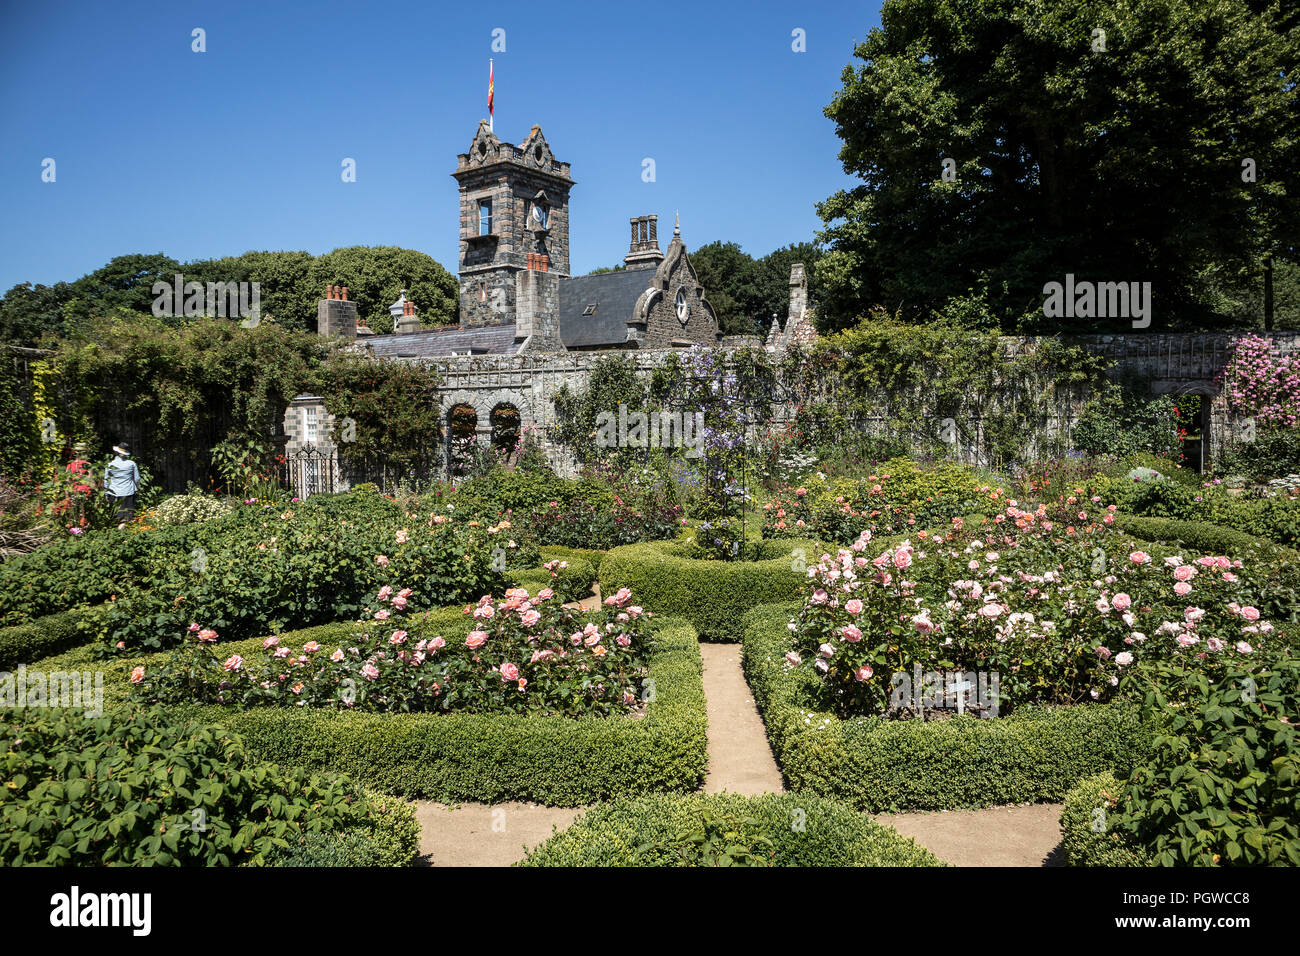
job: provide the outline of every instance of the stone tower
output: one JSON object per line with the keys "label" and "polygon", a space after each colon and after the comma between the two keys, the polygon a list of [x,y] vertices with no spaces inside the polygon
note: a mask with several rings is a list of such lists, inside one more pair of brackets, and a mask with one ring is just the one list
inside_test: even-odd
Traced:
{"label": "stone tower", "polygon": [[517,273],[527,270],[531,257],[556,278],[569,277],[569,192],[573,184],[569,164],[556,161],[539,127],[534,125],[526,139],[518,147],[501,141],[482,120],[468,153],[459,155],[457,169],[452,175],[458,180],[460,197],[459,277],[460,287],[459,322],[463,328],[513,323],[517,313]]}

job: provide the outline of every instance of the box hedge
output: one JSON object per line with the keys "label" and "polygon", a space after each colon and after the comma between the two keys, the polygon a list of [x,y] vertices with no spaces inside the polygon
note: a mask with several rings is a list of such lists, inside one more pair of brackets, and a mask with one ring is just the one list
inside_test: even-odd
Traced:
{"label": "box hedge", "polygon": [[1119,705],[1085,705],[1062,708],[1021,708],[1008,717],[987,720],[969,716],[926,722],[872,717],[842,720],[822,704],[817,680],[809,674],[789,669],[782,658],[789,645],[787,625],[798,605],[756,607],[745,616],[742,663],[778,762],[791,788],[839,798],[872,812],[974,808],[1004,804],[1059,800],[1082,778],[1108,769],[1126,772],[1151,751],[1151,732],[1141,724],[1135,708]]}
{"label": "box hedge", "polygon": [[699,851],[700,834],[723,851],[738,846],[752,853],[759,865],[820,867],[859,866],[945,866],[932,852],[842,803],[805,794],[771,794],[756,796],[725,794],[653,795],[601,804],[582,815],[572,825],[532,850],[518,865],[529,867],[718,865],[718,855]]}
{"label": "box hedge", "polygon": [[1062,847],[1067,865],[1076,866],[1138,867],[1155,865],[1149,855],[1124,835],[1116,832],[1110,823],[1124,785],[1111,773],[1102,773],[1084,779],[1067,794],[1061,816]]}
{"label": "box hedge", "polygon": [[89,615],[86,610],[74,609],[37,618],[29,623],[0,628],[0,669],[10,668],[20,664],[30,664],[43,657],[60,653],[87,641],[91,637],[80,627]]}
{"label": "box hedge", "polygon": [[261,708],[233,712],[218,708],[197,709],[205,720],[218,721],[242,736],[251,752],[264,759],[307,769],[341,771],[369,787],[389,793],[448,802],[525,800],[560,806],[580,805],[611,797],[650,791],[688,791],[702,784],[706,765],[706,719],[700,655],[695,631],[683,621],[660,620],[656,625],[656,642],[646,682],[646,709],[642,716],[587,718],[477,714],[389,714]]}
{"label": "box hedge", "polygon": [[701,560],[688,557],[688,546],[680,541],[663,541],[617,547],[606,553],[598,576],[603,594],[610,595],[623,586],[631,589],[636,602],[657,613],[682,616],[694,626],[702,641],[735,642],[741,639],[740,619],[747,610],[758,605],[790,600],[798,596],[806,579],[806,567],[817,562],[824,548],[815,542],[801,539],[753,542],[765,557],[754,561]]}
{"label": "box hedge", "polygon": [[1203,554],[1219,554],[1237,557],[1250,554],[1258,554],[1266,558],[1291,563],[1300,563],[1300,552],[1280,545],[1268,539],[1211,523],[1163,518],[1121,515],[1116,523],[1117,529],[1141,540],[1155,542],[1178,542]]}

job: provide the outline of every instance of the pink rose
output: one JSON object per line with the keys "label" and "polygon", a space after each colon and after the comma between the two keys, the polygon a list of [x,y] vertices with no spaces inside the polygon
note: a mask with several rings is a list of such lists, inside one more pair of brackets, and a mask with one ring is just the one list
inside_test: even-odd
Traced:
{"label": "pink rose", "polygon": [[541,615],[536,609],[530,609],[521,615],[521,621],[524,626],[529,627],[535,626],[540,620]]}
{"label": "pink rose", "polygon": [[343,660],[345,655],[343,651],[342,652],[341,647],[331,654],[330,660],[334,662],[338,662]]}
{"label": "pink rose", "polygon": [[1111,600],[1112,605],[1117,609],[1121,611],[1127,610],[1132,605],[1131,596],[1122,592],[1115,595]]}
{"label": "pink rose", "polygon": [[382,609],[374,614],[374,618],[377,620],[386,620],[390,617],[390,613],[387,609]]}
{"label": "pink rose", "polygon": [[500,675],[503,680],[510,681],[516,681],[519,677],[518,667],[512,663],[506,662],[501,665],[500,670]]}
{"label": "pink rose", "polygon": [[396,630],[391,634],[389,641],[390,643],[395,645],[404,643],[407,639],[408,633],[406,630]]}
{"label": "pink rose", "polygon": [[1244,654],[1249,654],[1253,652],[1252,646],[1247,641],[1241,640],[1235,645],[1237,652]]}
{"label": "pink rose", "polygon": [[489,619],[494,616],[495,611],[491,603],[478,606],[473,612],[473,616],[477,619]]}
{"label": "pink rose", "polygon": [[314,653],[320,649],[319,643],[313,640],[308,642],[303,646],[303,650],[307,653]]}
{"label": "pink rose", "polygon": [[833,656],[835,650],[828,644],[823,644],[819,646],[819,651],[822,657],[829,658]]}
{"label": "pink rose", "polygon": [[863,611],[863,604],[860,599],[852,598],[845,604],[845,608],[848,613],[856,617]]}
{"label": "pink rose", "polygon": [[864,682],[870,679],[874,672],[870,666],[863,666],[855,671],[855,678],[860,682]]}
{"label": "pink rose", "polygon": [[1196,572],[1194,567],[1190,565],[1180,565],[1174,569],[1173,575],[1176,581],[1190,581]]}
{"label": "pink rose", "polygon": [[230,656],[223,664],[224,669],[228,672],[236,671],[242,668],[243,660],[240,655],[236,654]]}
{"label": "pink rose", "polygon": [[467,636],[466,645],[471,649],[477,649],[483,646],[488,638],[488,633],[481,631],[473,631]]}
{"label": "pink rose", "polygon": [[841,628],[841,633],[844,640],[854,643],[862,639],[862,632],[855,626],[851,624]]}
{"label": "pink rose", "polygon": [[1116,655],[1115,658],[1116,663],[1121,666],[1127,666],[1133,661],[1133,655],[1127,651],[1123,651]]}
{"label": "pink rose", "polygon": [[201,630],[198,635],[198,640],[201,642],[216,642],[218,638],[218,635],[216,631],[209,628]]}
{"label": "pink rose", "polygon": [[1111,655],[1111,651],[1105,645],[1101,645],[1096,648],[1096,654],[1104,660],[1109,659]]}
{"label": "pink rose", "polygon": [[538,592],[537,599],[539,601],[546,601],[553,597],[554,593],[553,589],[549,588],[543,588]]}
{"label": "pink rose", "polygon": [[1151,562],[1151,557],[1146,553],[1142,551],[1135,551],[1129,554],[1129,557],[1131,561],[1136,564],[1147,564]]}
{"label": "pink rose", "polygon": [[1191,592],[1192,586],[1185,581],[1178,581],[1174,586],[1174,592],[1180,596],[1185,596]]}
{"label": "pink rose", "polygon": [[790,651],[785,654],[785,659],[787,663],[793,666],[798,666],[801,662],[801,657],[796,651]]}
{"label": "pink rose", "polygon": [[280,645],[279,637],[275,636],[265,638],[262,646],[267,649]]}
{"label": "pink rose", "polygon": [[815,605],[820,605],[825,604],[828,600],[829,596],[825,590],[819,589],[812,594],[811,603]]}
{"label": "pink rose", "polygon": [[134,684],[140,683],[145,678],[145,667],[142,665],[134,668],[131,673],[130,682]]}
{"label": "pink rose", "polygon": [[402,597],[394,597],[391,602],[394,608],[400,610],[404,610],[407,604],[407,599]]}
{"label": "pink rose", "polygon": [[1257,621],[1260,616],[1260,612],[1254,606],[1246,606],[1241,609],[1241,616],[1249,621]]}
{"label": "pink rose", "polygon": [[388,600],[393,593],[393,588],[388,585],[384,585],[379,591],[377,597],[379,601],[383,602]]}
{"label": "pink rose", "polygon": [[446,645],[446,642],[441,636],[437,636],[428,642],[428,648],[431,650],[436,650],[440,649]]}
{"label": "pink rose", "polygon": [[362,676],[369,680],[375,680],[379,675],[378,669],[371,663],[367,662],[361,669]]}
{"label": "pink rose", "polygon": [[528,681],[527,679],[522,677],[517,680],[517,690],[521,692],[525,691]]}

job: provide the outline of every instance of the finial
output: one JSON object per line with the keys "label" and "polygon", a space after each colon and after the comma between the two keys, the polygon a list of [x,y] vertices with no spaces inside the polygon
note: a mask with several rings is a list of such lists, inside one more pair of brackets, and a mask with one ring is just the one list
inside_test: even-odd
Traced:
{"label": "finial", "polygon": [[674,237],[680,237],[680,222],[679,211],[675,210],[675,214]]}

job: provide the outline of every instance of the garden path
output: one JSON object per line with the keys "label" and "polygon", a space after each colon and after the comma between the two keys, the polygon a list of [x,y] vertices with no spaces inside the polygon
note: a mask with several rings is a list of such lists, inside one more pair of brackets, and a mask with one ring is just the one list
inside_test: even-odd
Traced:
{"label": "garden path", "polygon": [[703,790],[710,793],[726,791],[748,795],[783,792],[785,788],[780,770],[769,747],[764,726],[741,668],[739,644],[702,643],[703,676],[708,722],[708,772]]}

